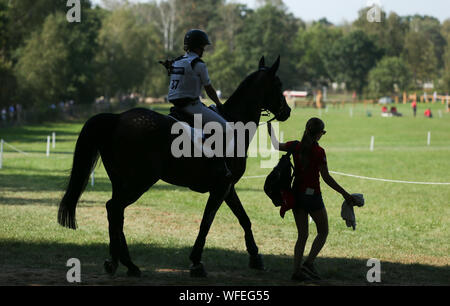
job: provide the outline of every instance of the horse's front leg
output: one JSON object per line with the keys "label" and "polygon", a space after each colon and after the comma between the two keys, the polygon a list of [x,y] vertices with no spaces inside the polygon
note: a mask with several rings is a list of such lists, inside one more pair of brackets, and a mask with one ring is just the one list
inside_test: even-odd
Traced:
{"label": "horse's front leg", "polygon": [[202,254],[206,240],[207,235],[217,212],[224,199],[224,194],[223,190],[220,192],[211,192],[206,205],[200,227],[199,233],[197,237],[190,256],[190,260],[192,261],[192,265],[190,271],[191,277],[206,277],[207,274],[205,270],[201,261]]}
{"label": "horse's front leg", "polygon": [[251,222],[243,207],[234,187],[233,185],[228,195],[225,199],[226,204],[228,205],[234,214],[238,219],[240,224],[244,230],[245,234],[245,241],[248,252],[250,256],[250,260],[249,264],[250,268],[261,270],[266,270],[263,263],[262,256],[258,252],[258,248],[254,239],[251,227]]}

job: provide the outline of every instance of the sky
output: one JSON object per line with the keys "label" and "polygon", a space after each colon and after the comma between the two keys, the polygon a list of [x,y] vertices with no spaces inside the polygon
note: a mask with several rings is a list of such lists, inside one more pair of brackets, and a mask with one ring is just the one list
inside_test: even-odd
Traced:
{"label": "sky", "polygon": [[[345,21],[351,22],[357,19],[359,10],[364,7],[372,6],[373,3],[380,3],[384,10],[388,13],[393,11],[401,16],[420,14],[421,15],[429,15],[438,18],[441,22],[450,17],[450,0],[283,0],[289,11],[306,22],[320,19],[326,17],[331,22],[335,24],[340,24]],[[258,0],[232,0],[235,2],[246,4],[251,8],[255,8]],[[146,0],[130,0],[130,2],[146,2]],[[101,0],[92,0],[93,3],[101,3]]]}
{"label": "sky", "polygon": [[[418,14],[423,15],[430,15],[439,19],[441,22],[450,17],[450,0],[377,0],[379,1],[364,0],[284,0],[284,2],[291,12],[297,17],[299,17],[305,21],[317,20],[325,16],[332,23],[338,24],[345,20],[351,22],[357,19],[359,9],[366,7],[370,7],[375,3],[380,3],[383,9],[388,13],[392,11],[401,16]],[[256,0],[241,0],[240,2],[247,3],[250,7],[255,5]]]}

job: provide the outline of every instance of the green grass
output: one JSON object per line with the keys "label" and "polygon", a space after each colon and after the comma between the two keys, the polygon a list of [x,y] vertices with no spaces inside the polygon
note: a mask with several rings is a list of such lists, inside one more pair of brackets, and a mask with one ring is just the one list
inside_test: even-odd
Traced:
{"label": "green grass", "polygon": [[[250,271],[242,230],[237,220],[225,204],[221,207],[209,233],[203,257],[209,275],[207,279],[191,279],[188,272],[190,251],[197,235],[207,195],[159,182],[126,211],[124,228],[132,258],[143,271],[142,279],[130,279],[125,276],[126,268],[120,267],[115,278],[107,277],[102,270],[103,260],[108,257],[108,236],[105,204],[111,196],[111,186],[102,165],[97,166],[95,187],[88,186],[77,208],[78,231],[61,228],[56,221],[57,206],[62,196],[70,169],[75,142],[82,127],[81,123],[53,124],[0,129],[0,139],[30,154],[26,155],[14,151],[6,145],[0,179],[0,285],[30,284],[66,284],[66,261],[74,256],[82,262],[82,284],[147,285],[293,285],[290,279],[296,232],[293,216],[289,212],[283,220],[262,190],[264,179],[242,179],[237,186],[238,193],[251,220],[255,238],[269,272]],[[334,175],[335,179],[351,193],[364,193],[367,205],[356,209],[357,223],[356,231],[347,228],[340,216],[341,197],[322,182],[322,190],[329,217],[330,233],[326,244],[317,261],[318,268],[326,280],[323,284],[366,285],[367,260],[374,257],[381,261],[382,285],[450,285],[449,250],[450,185],[420,185],[379,182]],[[409,105],[398,105],[404,116],[399,118],[381,118],[379,106],[356,106],[350,118],[350,105],[322,110],[322,116],[328,132],[319,143],[326,151],[330,170],[369,177],[422,182],[450,182],[450,114],[443,112],[440,118],[438,111],[444,107],[440,104],[429,104],[435,114],[433,119],[423,118],[424,104],[419,104],[418,118],[413,118]],[[320,114],[316,109],[295,109],[289,121],[279,124],[285,140],[299,139],[308,118]],[[249,158],[245,176],[267,175],[270,170],[261,168],[261,158]],[[56,131],[57,142],[48,159],[45,155],[46,137]],[[307,252],[315,235],[315,227],[311,224]],[[375,151],[369,152],[370,136],[375,136]],[[427,146],[427,131],[431,131],[431,146]],[[167,112],[167,106],[156,106],[157,111]],[[372,117],[365,115],[370,109]]]}

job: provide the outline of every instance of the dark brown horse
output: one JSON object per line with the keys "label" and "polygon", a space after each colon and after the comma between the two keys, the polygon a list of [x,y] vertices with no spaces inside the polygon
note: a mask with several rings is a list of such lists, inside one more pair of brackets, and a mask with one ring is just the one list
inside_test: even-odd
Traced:
{"label": "dark brown horse", "polygon": [[[83,127],[77,140],[69,183],[59,207],[58,222],[65,227],[76,229],[75,211],[77,203],[87,183],[90,174],[100,155],[112,185],[112,197],[106,204],[109,227],[111,261],[107,260],[104,265],[107,273],[114,274],[118,266],[119,261],[128,268],[128,276],[140,276],[140,269],[132,263],[123,231],[124,209],[136,201],[159,180],[175,185],[187,187],[194,191],[204,193],[209,192],[209,196],[201,223],[199,232],[190,256],[192,263],[191,276],[207,276],[201,261],[202,253],[208,232],[218,209],[224,200],[238,219],[245,232],[245,239],[247,250],[250,255],[250,268],[265,269],[252,234],[251,223],[236,193],[234,186],[244,174],[246,166],[246,157],[227,157],[226,162],[233,175],[231,186],[220,179],[216,173],[210,171],[210,158],[175,158],[171,152],[171,144],[175,136],[171,134],[171,127],[176,121],[171,117],[144,108],[136,108],[120,114],[99,114],[89,119]],[[263,56],[259,63],[259,69],[247,77],[224,105],[221,112],[228,121],[259,124],[261,112],[267,110],[275,114],[276,120],[285,121],[290,117],[290,109],[282,93],[281,82],[276,75],[280,61],[279,57],[271,68],[265,67]],[[253,135],[248,135],[245,144],[245,153]]]}

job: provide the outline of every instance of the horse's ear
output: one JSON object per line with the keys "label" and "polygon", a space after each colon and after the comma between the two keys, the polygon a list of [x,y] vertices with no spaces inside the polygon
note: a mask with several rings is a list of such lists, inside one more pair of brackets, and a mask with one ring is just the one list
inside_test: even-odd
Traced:
{"label": "horse's ear", "polygon": [[265,67],[265,60],[264,56],[262,56],[259,62],[259,64],[258,68],[260,69],[264,67]]}
{"label": "horse's ear", "polygon": [[269,72],[273,75],[275,75],[279,68],[280,64],[280,57],[279,55],[277,59],[271,68],[270,67]]}

